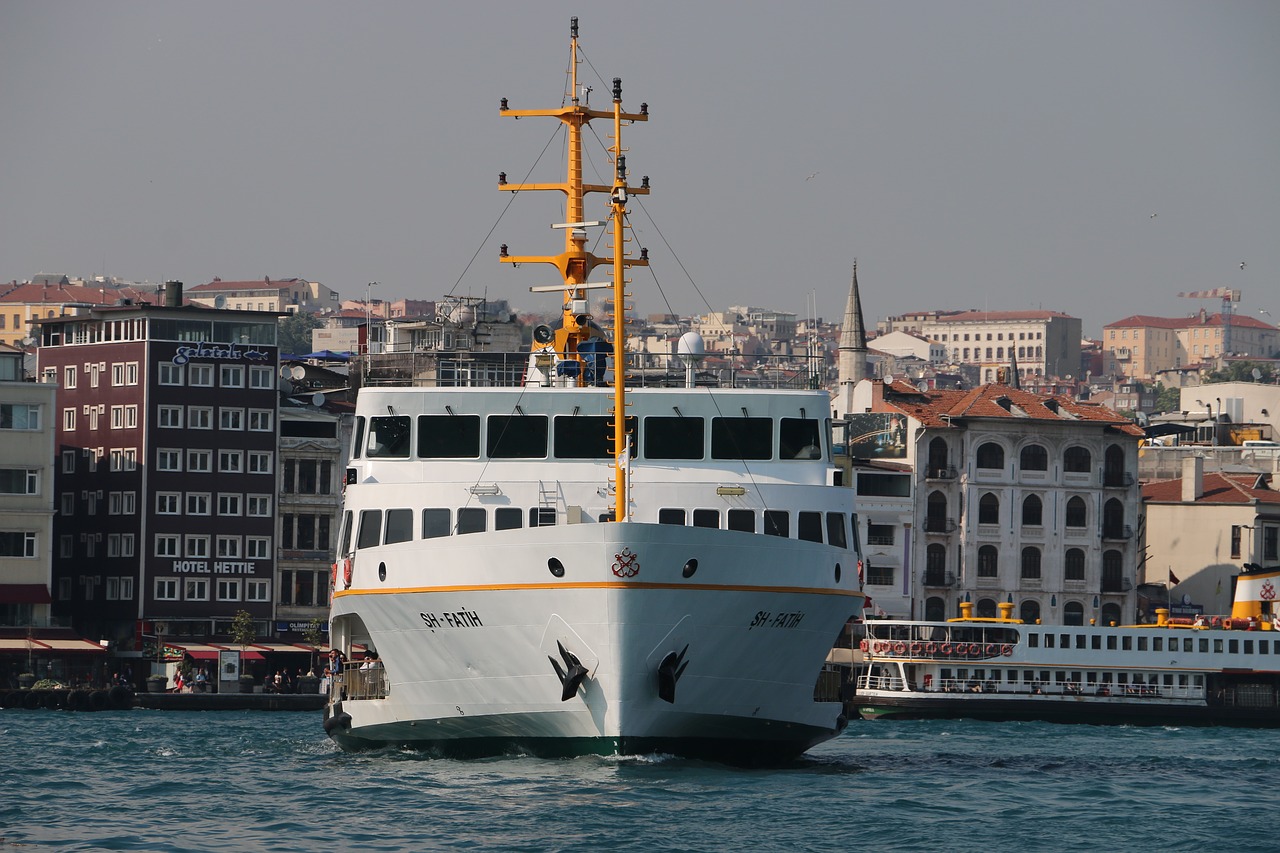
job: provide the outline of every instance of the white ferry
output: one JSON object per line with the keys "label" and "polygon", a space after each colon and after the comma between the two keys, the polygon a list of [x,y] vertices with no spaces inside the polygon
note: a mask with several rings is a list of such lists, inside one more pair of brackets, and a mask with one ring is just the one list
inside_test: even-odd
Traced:
{"label": "white ferry", "polygon": [[[629,187],[621,131],[648,114],[622,111],[620,80],[614,79],[612,105],[596,110],[579,98],[577,20],[572,25],[566,104],[548,111],[501,108],[505,117],[556,117],[568,130],[568,173],[564,184],[500,184],[501,190],[560,190],[567,197],[564,252],[552,257],[501,256],[506,262],[555,264],[564,282],[561,326],[536,328],[523,382],[516,387],[364,387],[358,397],[352,457],[347,474],[331,619],[331,641],[347,658],[325,711],[325,730],[346,750],[396,744],[456,757],[521,751],[541,755],[660,752],[752,764],[786,759],[840,733],[846,722],[840,702],[815,702],[815,684],[835,639],[863,604],[851,489],[839,485],[831,450],[828,395],[812,390],[747,390],[715,387],[627,388],[623,317],[627,269],[648,261],[624,256],[628,196],[649,190]],[[583,183],[582,130],[593,118],[611,123],[613,184]],[[590,270],[611,264],[615,318],[610,341],[586,312]],[[609,195],[608,222],[586,222],[584,199],[590,192]],[[587,251],[588,228],[608,224],[612,258]],[[357,651],[376,651],[378,663],[362,664]],[[683,346],[695,358],[700,342],[690,339]]]}
{"label": "white ferry", "polygon": [[940,622],[879,620],[867,623],[862,647],[867,667],[856,683],[856,707],[863,718],[962,718],[1103,723],[1280,726],[1280,630],[1273,607],[1280,584],[1280,567],[1249,566],[1236,579],[1232,616],[1170,620],[1167,609],[1156,610],[1156,623],[1126,626],[1054,626],[1024,623],[1011,617],[1012,604],[1002,605],[1002,618],[976,618],[963,603],[961,618]]}

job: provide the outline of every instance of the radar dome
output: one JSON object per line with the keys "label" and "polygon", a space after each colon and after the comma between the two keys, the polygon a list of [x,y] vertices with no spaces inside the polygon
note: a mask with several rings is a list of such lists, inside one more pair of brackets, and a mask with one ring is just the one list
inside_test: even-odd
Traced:
{"label": "radar dome", "polygon": [[681,336],[678,342],[677,353],[686,364],[696,364],[705,357],[705,345],[702,337],[696,332],[690,331]]}

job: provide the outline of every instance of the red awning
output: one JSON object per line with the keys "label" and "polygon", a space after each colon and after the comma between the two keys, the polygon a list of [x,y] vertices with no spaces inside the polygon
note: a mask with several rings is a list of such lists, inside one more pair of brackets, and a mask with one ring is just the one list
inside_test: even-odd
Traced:
{"label": "red awning", "polygon": [[202,650],[196,650],[194,651],[186,651],[187,655],[196,660],[218,660],[218,651]]}
{"label": "red awning", "polygon": [[0,603],[9,604],[48,604],[52,602],[48,588],[42,584],[0,584]]}
{"label": "red awning", "polygon": [[[184,653],[196,660],[219,660],[220,651],[238,651],[231,649],[220,650],[216,649],[186,649]],[[244,660],[265,660],[262,654],[256,651],[246,650],[241,655]]]}

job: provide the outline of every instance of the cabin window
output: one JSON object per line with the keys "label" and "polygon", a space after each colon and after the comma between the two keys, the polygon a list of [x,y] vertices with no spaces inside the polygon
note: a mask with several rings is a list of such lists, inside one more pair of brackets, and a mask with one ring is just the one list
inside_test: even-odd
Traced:
{"label": "cabin window", "polygon": [[556,524],[557,516],[556,511],[554,507],[535,507],[530,509],[529,514],[529,527],[553,526]]}
{"label": "cabin window", "polygon": [[827,537],[829,544],[842,549],[847,547],[847,538],[844,520],[844,514],[837,512],[830,512],[826,514],[827,532]]}
{"label": "cabin window", "polygon": [[548,426],[548,418],[543,415],[489,415],[487,425],[487,453],[492,458],[545,458],[547,454]]}
{"label": "cabin window", "polygon": [[784,418],[779,419],[779,458],[783,460],[818,460],[824,458],[818,420],[812,419]]}
{"label": "cabin window", "polygon": [[[610,416],[557,416],[555,420],[555,428],[553,444],[554,457],[568,459],[613,459],[614,419]],[[634,436],[636,427],[636,418],[628,417],[624,426],[627,433]],[[634,439],[631,443],[630,455],[633,459],[637,455]]]}
{"label": "cabin window", "polygon": [[457,516],[458,534],[465,534],[485,532],[487,515],[485,508],[459,508]]}
{"label": "cabin window", "polygon": [[712,448],[712,458],[732,460],[767,460],[772,458],[773,442],[773,422],[772,418],[748,417],[729,418],[725,417],[712,418],[711,442]]}
{"label": "cabin window", "polygon": [[645,459],[702,459],[704,455],[704,419],[700,417],[662,417],[652,416],[644,419],[643,447]]}
{"label": "cabin window", "polygon": [[1054,648],[1056,639],[1055,635],[1047,633],[1044,636],[1045,648]]}
{"label": "cabin window", "polygon": [[478,458],[480,454],[480,417],[476,415],[419,415],[418,419],[417,456],[423,458]]}
{"label": "cabin window", "polygon": [[354,432],[353,441],[353,458],[360,458],[362,454],[365,423],[365,416],[357,416]]}
{"label": "cabin window", "polygon": [[1144,636],[1140,636],[1138,639],[1138,651],[1148,651],[1148,638]]}
{"label": "cabin window", "polygon": [[1254,649],[1253,648],[1254,644],[1252,640],[1244,640],[1243,643],[1243,654],[1253,654]]}
{"label": "cabin window", "polygon": [[695,509],[693,512],[693,527],[718,529],[720,525],[720,514],[718,510],[712,509]]}
{"label": "cabin window", "polygon": [[799,539],[819,543],[823,542],[822,529],[823,525],[821,512],[802,511],[798,513],[797,526],[797,534]]}
{"label": "cabin window", "polygon": [[764,510],[764,534],[782,537],[789,537],[789,515],[787,511],[773,510]]}
{"label": "cabin window", "polygon": [[1219,638],[1215,638],[1213,641],[1213,652],[1216,654],[1221,654],[1223,651],[1223,641]]}
{"label": "cabin window", "polygon": [[685,526],[686,522],[686,511],[683,509],[671,508],[660,508],[658,514],[658,523],[661,524]]}
{"label": "cabin window", "polygon": [[1239,645],[1240,641],[1236,639],[1232,639],[1228,641],[1228,647],[1229,653],[1234,654],[1239,653]]}
{"label": "cabin window", "polygon": [[381,532],[382,512],[378,510],[362,510],[360,516],[360,528],[357,543],[357,548],[368,548],[377,546],[381,539]]}
{"label": "cabin window", "polygon": [[422,511],[422,538],[435,538],[447,536],[451,533],[451,510],[446,508],[427,508]]}
{"label": "cabin window", "polygon": [[743,532],[756,533],[756,518],[754,510],[738,509],[729,509],[727,518],[728,529]]}
{"label": "cabin window", "polygon": [[[1152,651],[1157,651],[1155,652],[1163,651],[1163,637],[1152,637]],[[1171,648],[1171,651],[1176,651],[1176,649]]]}
{"label": "cabin window", "polygon": [[[1268,654],[1268,644],[1266,640],[1258,641],[1258,654],[1264,655]],[[1190,651],[1189,647],[1186,651]]]}
{"label": "cabin window", "polygon": [[1091,648],[1094,650],[1101,650],[1102,646],[1101,640],[1102,640],[1100,635],[1093,635],[1091,639]]}
{"label": "cabin window", "polygon": [[384,536],[384,544],[388,544],[411,541],[413,537],[412,509],[392,509],[387,511],[386,518],[386,528]]}
{"label": "cabin window", "polygon": [[410,418],[406,416],[384,416],[370,418],[367,452],[368,458],[408,458],[410,449]]}
{"label": "cabin window", "polygon": [[523,521],[522,509],[510,507],[500,507],[495,509],[494,514],[495,530],[518,529],[522,527]]}
{"label": "cabin window", "polygon": [[1133,638],[1129,636],[1125,636],[1121,638],[1122,642],[1122,650],[1127,651],[1131,651],[1133,646],[1132,641]]}
{"label": "cabin window", "polygon": [[352,529],[353,525],[353,512],[349,510],[343,513],[341,540],[341,545],[339,555],[346,555],[351,553],[351,542],[353,533]]}

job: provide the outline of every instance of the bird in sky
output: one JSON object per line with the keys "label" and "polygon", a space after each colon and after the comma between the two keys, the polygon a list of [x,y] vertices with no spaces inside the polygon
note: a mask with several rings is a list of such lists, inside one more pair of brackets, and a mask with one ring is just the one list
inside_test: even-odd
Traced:
{"label": "bird in sky", "polygon": [[1242,261],[1241,261],[1239,265],[1239,269],[1244,270],[1246,267],[1246,263]]}
{"label": "bird in sky", "polygon": [[1158,214],[1154,212],[1152,213],[1151,213],[1149,218],[1153,219],[1157,217]]}
{"label": "bird in sky", "polygon": [[820,173],[816,172],[809,174],[804,180],[808,181],[814,178]]}

